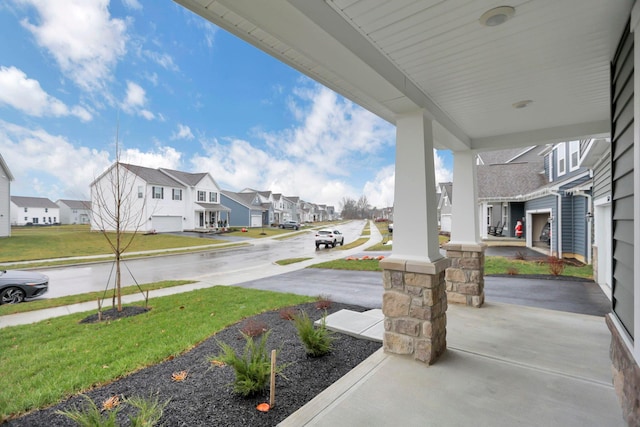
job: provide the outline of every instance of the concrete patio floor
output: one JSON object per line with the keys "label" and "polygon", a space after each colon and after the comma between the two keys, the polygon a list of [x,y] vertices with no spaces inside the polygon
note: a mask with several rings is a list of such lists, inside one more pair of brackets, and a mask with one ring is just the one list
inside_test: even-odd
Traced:
{"label": "concrete patio floor", "polygon": [[[281,426],[562,426],[625,426],[621,411],[612,384],[608,352],[610,336],[602,317],[497,303],[488,303],[481,309],[450,305],[447,314],[447,351],[441,359],[430,367],[404,357],[386,354],[380,350],[283,422]],[[330,328],[357,335],[367,335],[369,339],[381,339],[383,317],[379,309],[368,313],[338,312],[327,318]]]}

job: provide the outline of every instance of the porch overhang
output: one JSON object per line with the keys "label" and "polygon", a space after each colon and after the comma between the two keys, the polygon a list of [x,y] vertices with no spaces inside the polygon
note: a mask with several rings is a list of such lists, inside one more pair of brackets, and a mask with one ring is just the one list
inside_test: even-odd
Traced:
{"label": "porch overhang", "polygon": [[201,207],[202,209],[206,211],[225,212],[229,212],[232,210],[231,209],[221,204],[205,203],[197,203],[197,206]]}

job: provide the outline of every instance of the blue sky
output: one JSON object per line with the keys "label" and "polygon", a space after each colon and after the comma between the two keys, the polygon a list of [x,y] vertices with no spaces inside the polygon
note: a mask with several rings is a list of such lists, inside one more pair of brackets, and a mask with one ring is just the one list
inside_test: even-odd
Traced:
{"label": "blue sky", "polygon": [[[121,161],[151,167],[164,167],[193,172],[209,172],[223,189],[237,191],[247,187],[270,191],[339,207],[343,197],[357,198],[364,194],[373,207],[393,205],[395,127],[169,0],[5,0],[0,3],[0,151],[14,176],[12,195],[76,199],[89,198],[89,183],[114,161],[116,134],[122,151]],[[451,180],[451,155],[440,151],[436,157],[436,180]]]}

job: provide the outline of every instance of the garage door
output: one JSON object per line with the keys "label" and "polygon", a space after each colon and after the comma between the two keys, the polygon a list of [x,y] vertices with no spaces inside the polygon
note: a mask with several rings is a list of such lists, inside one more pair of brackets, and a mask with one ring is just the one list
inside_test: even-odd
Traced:
{"label": "garage door", "polygon": [[152,228],[157,232],[169,232],[182,231],[182,217],[178,216],[152,216]]}
{"label": "garage door", "polygon": [[451,232],[451,215],[449,214],[443,214],[445,215],[441,215],[441,231],[444,232]]}
{"label": "garage door", "polygon": [[251,218],[251,227],[258,227],[262,226],[262,215],[260,214],[258,215],[252,215]]}

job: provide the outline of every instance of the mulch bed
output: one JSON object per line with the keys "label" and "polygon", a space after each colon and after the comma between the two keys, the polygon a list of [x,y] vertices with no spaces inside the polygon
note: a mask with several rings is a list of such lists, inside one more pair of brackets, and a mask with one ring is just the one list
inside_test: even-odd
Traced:
{"label": "mulch bed", "polygon": [[[85,395],[92,399],[99,408],[110,397],[119,395],[120,399],[136,396],[169,401],[158,426],[274,426],[286,418],[381,347],[379,343],[336,333],[332,354],[317,358],[308,357],[298,338],[292,321],[281,318],[280,311],[273,311],[257,315],[225,329],[182,355],[139,371],[107,385],[87,391]],[[241,353],[245,343],[240,333],[241,328],[266,324],[270,331],[267,343],[267,349],[279,349],[277,364],[288,364],[282,374],[287,378],[277,377],[275,406],[267,412],[260,412],[255,408],[258,404],[269,401],[269,389],[254,397],[245,398],[234,393],[232,383],[235,377],[233,369],[227,366],[217,367],[210,362],[211,357],[221,353],[217,341],[225,342]],[[81,395],[76,395],[52,407],[33,412],[8,422],[7,426],[51,427],[60,426],[75,426],[74,422],[55,411],[86,407],[86,399]],[[313,320],[321,318],[323,313],[312,303],[293,307],[297,310],[305,310]],[[124,405],[118,416],[118,425],[129,426],[128,416],[134,412],[129,406]],[[357,311],[365,311],[363,307],[334,303],[326,312],[331,313],[345,308]],[[185,370],[188,376],[182,381],[172,380],[172,374]]]}

